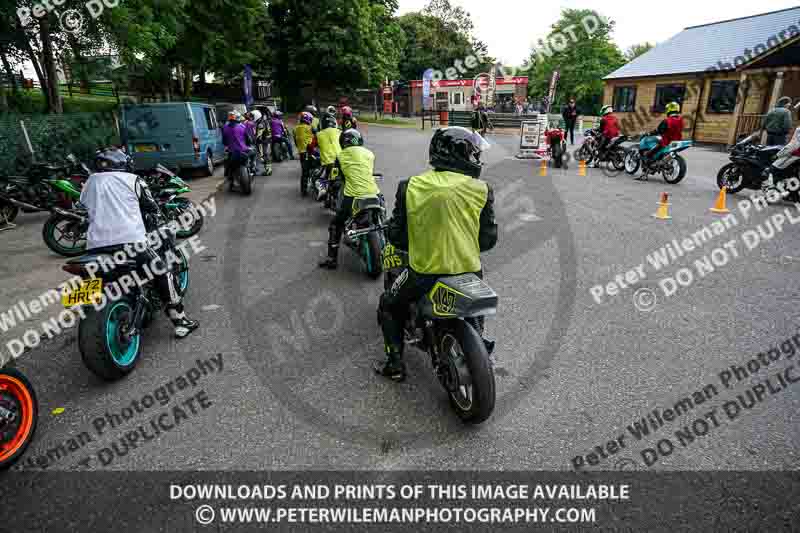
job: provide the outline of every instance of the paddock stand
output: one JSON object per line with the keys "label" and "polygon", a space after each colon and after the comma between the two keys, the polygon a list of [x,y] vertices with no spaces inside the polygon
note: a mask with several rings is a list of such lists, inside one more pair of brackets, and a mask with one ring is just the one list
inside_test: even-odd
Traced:
{"label": "paddock stand", "polygon": [[7,230],[15,229],[17,226],[16,224],[9,222],[5,214],[0,214],[0,222],[2,222],[2,224],[0,224],[0,232]]}

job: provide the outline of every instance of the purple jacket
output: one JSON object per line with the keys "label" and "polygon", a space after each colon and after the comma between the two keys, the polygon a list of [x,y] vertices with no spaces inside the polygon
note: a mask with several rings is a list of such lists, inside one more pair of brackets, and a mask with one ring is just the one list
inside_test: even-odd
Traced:
{"label": "purple jacket", "polygon": [[271,135],[273,139],[281,139],[284,135],[284,128],[283,121],[277,118],[273,118],[271,122]]}
{"label": "purple jacket", "polygon": [[236,153],[243,153],[248,151],[249,149],[246,142],[246,136],[247,134],[245,125],[241,123],[229,122],[223,127],[223,144],[230,151]]}

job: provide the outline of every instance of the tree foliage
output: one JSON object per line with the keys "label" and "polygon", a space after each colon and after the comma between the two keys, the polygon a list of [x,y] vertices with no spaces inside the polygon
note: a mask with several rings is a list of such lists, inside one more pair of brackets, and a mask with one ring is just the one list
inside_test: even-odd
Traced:
{"label": "tree foliage", "polygon": [[627,49],[624,55],[627,60],[631,61],[653,49],[655,45],[649,42],[644,42],[642,43],[634,44]]}
{"label": "tree foliage", "polygon": [[[593,113],[599,110],[602,101],[604,77],[624,64],[627,60],[612,39],[615,21],[600,16],[596,11],[585,9],[564,9],[558,21],[554,24],[543,46],[535,47],[530,56],[530,69],[529,94],[535,98],[542,98],[547,95],[549,83],[553,72],[558,70],[560,77],[555,103],[562,103],[571,96],[575,97],[578,105],[584,113]],[[591,33],[583,23],[589,17],[593,17],[599,23]],[[567,40],[567,46],[561,50],[551,44],[559,42],[564,36]],[[588,25],[588,29],[592,29],[595,25]]]}

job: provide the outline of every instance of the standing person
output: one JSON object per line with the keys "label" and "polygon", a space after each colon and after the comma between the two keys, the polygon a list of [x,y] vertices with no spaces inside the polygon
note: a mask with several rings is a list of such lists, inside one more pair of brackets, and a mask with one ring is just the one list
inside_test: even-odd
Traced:
{"label": "standing person", "polygon": [[484,106],[481,102],[473,113],[471,124],[473,132],[480,131],[482,136],[486,136],[486,131],[489,124],[489,119]]}
{"label": "standing person", "polygon": [[574,135],[578,114],[578,110],[576,106],[576,102],[574,97],[571,97],[567,105],[564,106],[562,110],[562,117],[565,122],[565,128],[569,133],[571,146],[575,144]]}
{"label": "standing person", "polygon": [[766,115],[762,121],[762,131],[767,131],[767,145],[772,146],[782,146],[787,144],[787,137],[792,130],[792,114],[791,109],[792,99],[789,97],[783,97],[778,100],[776,107]]}

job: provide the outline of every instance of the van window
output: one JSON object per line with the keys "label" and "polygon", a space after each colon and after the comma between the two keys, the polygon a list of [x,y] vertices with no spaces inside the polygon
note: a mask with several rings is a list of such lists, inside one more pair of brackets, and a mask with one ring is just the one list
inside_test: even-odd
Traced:
{"label": "van window", "polygon": [[177,106],[138,106],[126,108],[124,127],[128,139],[142,139],[151,138],[156,135],[168,133],[185,126],[187,118],[185,107]]}
{"label": "van window", "polygon": [[204,108],[203,110],[204,112],[206,129],[211,130],[216,129],[217,125],[216,124],[216,118],[213,113],[211,108]]}

